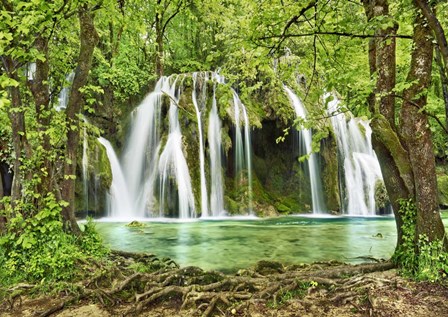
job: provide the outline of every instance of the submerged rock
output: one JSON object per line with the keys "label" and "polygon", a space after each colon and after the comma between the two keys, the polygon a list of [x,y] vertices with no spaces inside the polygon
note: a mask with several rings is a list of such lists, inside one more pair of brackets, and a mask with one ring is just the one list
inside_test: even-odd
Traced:
{"label": "submerged rock", "polygon": [[137,228],[144,227],[148,226],[144,223],[142,223],[138,221],[133,221],[129,223],[125,226],[130,227],[132,227]]}

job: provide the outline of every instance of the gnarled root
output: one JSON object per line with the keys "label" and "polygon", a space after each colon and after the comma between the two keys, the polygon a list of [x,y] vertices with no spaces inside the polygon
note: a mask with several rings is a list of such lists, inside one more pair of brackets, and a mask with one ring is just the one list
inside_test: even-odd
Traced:
{"label": "gnarled root", "polygon": [[[376,288],[391,284],[390,280],[371,277],[364,273],[387,270],[394,266],[390,262],[356,265],[350,265],[331,262],[324,262],[308,265],[285,267],[277,262],[273,263],[266,261],[258,265],[252,270],[241,271],[239,275],[228,275],[218,272],[208,272],[196,267],[180,268],[169,261],[161,261],[152,255],[138,255],[116,252],[113,256],[118,268],[109,268],[84,285],[81,294],[74,295],[38,315],[43,317],[49,316],[82,299],[90,298],[113,311],[116,304],[123,303],[132,304],[124,315],[137,315],[149,306],[162,305],[170,305],[188,313],[207,317],[215,314],[228,315],[243,314],[252,305],[282,304],[292,299],[304,306],[308,305],[308,295],[336,305],[349,303],[358,309],[374,310],[373,301],[369,296],[369,291],[372,287]],[[152,269],[147,272],[136,272],[129,267],[136,262],[140,262]],[[113,274],[116,269],[120,270],[120,274]]]}

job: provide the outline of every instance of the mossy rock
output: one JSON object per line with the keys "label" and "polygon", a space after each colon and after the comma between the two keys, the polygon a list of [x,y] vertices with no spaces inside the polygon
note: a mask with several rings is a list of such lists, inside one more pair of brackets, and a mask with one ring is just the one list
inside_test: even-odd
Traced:
{"label": "mossy rock", "polygon": [[[75,191],[76,189],[75,199],[76,217],[84,218],[87,216],[92,216],[96,217],[101,216],[106,209],[106,195],[99,195],[96,193],[103,193],[108,191],[112,182],[112,171],[106,149],[99,142],[96,138],[90,136],[88,144],[88,154],[87,179],[87,192],[84,186],[84,181],[77,181]],[[83,180],[82,169],[81,165],[82,159],[82,151],[79,152],[78,162],[77,177],[79,180]]]}
{"label": "mossy rock", "polygon": [[306,204],[300,204],[300,202],[297,197],[297,195],[290,195],[283,198],[282,203],[289,208],[291,214],[292,213],[297,213],[302,212]]}
{"label": "mossy rock", "polygon": [[254,211],[255,211],[257,216],[260,217],[275,217],[279,216],[279,214],[277,210],[274,206],[267,204],[261,204],[257,202],[255,202],[254,205]]}
{"label": "mossy rock", "polygon": [[378,209],[379,208],[385,208],[389,203],[389,199],[386,188],[383,181],[381,180],[377,180],[375,184],[374,192],[375,194],[375,203]]}
{"label": "mossy rock", "polygon": [[284,272],[284,268],[282,264],[280,262],[264,260],[262,260],[256,263],[255,270],[256,272],[262,275],[268,275],[278,273],[282,273]]}
{"label": "mossy rock", "polygon": [[276,205],[277,210],[281,213],[290,213],[291,211],[291,209],[287,206],[281,203]]}
{"label": "mossy rock", "polygon": [[230,215],[238,213],[239,207],[238,203],[234,200],[228,196],[226,195],[224,198],[224,200],[225,208]]}
{"label": "mossy rock", "polygon": [[333,130],[329,127],[330,131],[329,135],[324,139],[322,140],[321,147],[321,152],[320,152],[322,160],[321,162],[322,166],[321,172],[322,178],[322,184],[325,195],[325,203],[328,209],[332,211],[336,212],[340,211],[341,204],[340,202],[338,173],[339,173],[338,155],[338,151],[336,141],[336,137]]}
{"label": "mossy rock", "polygon": [[145,227],[148,226],[144,223],[142,223],[138,221],[133,221],[131,222],[127,224],[126,223],[126,227],[137,228]]}

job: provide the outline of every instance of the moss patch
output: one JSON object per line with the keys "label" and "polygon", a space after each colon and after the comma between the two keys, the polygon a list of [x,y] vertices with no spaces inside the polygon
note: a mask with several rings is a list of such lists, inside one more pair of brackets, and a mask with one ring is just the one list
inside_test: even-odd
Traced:
{"label": "moss patch", "polygon": [[131,222],[127,224],[126,223],[126,227],[138,228],[145,227],[146,227],[146,224],[144,223],[142,223],[138,221],[133,221]]}

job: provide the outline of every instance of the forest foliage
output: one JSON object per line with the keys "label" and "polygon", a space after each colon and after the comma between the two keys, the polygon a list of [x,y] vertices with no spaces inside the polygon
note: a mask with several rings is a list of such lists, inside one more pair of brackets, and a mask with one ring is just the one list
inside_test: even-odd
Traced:
{"label": "forest foliage", "polygon": [[[230,85],[237,89],[253,115],[263,116],[262,104],[250,101],[263,93],[282,94],[282,82],[297,87],[304,102],[311,105],[308,126],[318,127],[326,114],[322,97],[326,91],[338,93],[344,108],[357,115],[371,118],[377,115],[369,106],[369,96],[376,92],[378,73],[372,72],[369,63],[369,41],[378,38],[378,31],[396,27],[396,81],[390,94],[395,96],[395,113],[400,113],[404,93],[417,83],[408,78],[414,46],[413,36],[416,15],[420,14],[418,3],[429,4],[442,29],[446,31],[448,4],[444,1],[394,1],[389,4],[389,14],[367,19],[364,5],[374,1],[347,1],[335,0],[317,1],[188,0],[160,0],[154,1],[124,0],[34,1],[4,0],[0,5],[0,131],[0,159],[13,167],[16,182],[11,197],[4,197],[0,213],[4,233],[1,238],[0,264],[10,272],[20,268],[33,279],[46,278],[62,279],[72,277],[61,272],[75,264],[74,259],[89,256],[103,253],[94,236],[81,234],[73,219],[74,189],[80,132],[84,116],[98,123],[102,131],[93,128],[88,132],[94,135],[111,135],[122,132],[121,122],[159,76],[205,70],[220,70]],[[418,111],[427,116],[434,146],[434,155],[439,162],[445,162],[448,155],[447,118],[448,70],[439,42],[432,36],[435,52],[430,84],[417,93],[417,97],[427,94],[427,103]],[[71,91],[66,111],[57,111],[62,89],[71,85],[70,77],[72,73],[80,88]],[[300,88],[297,78],[305,78],[305,85]],[[392,38],[386,38],[384,44],[389,45]]]}

